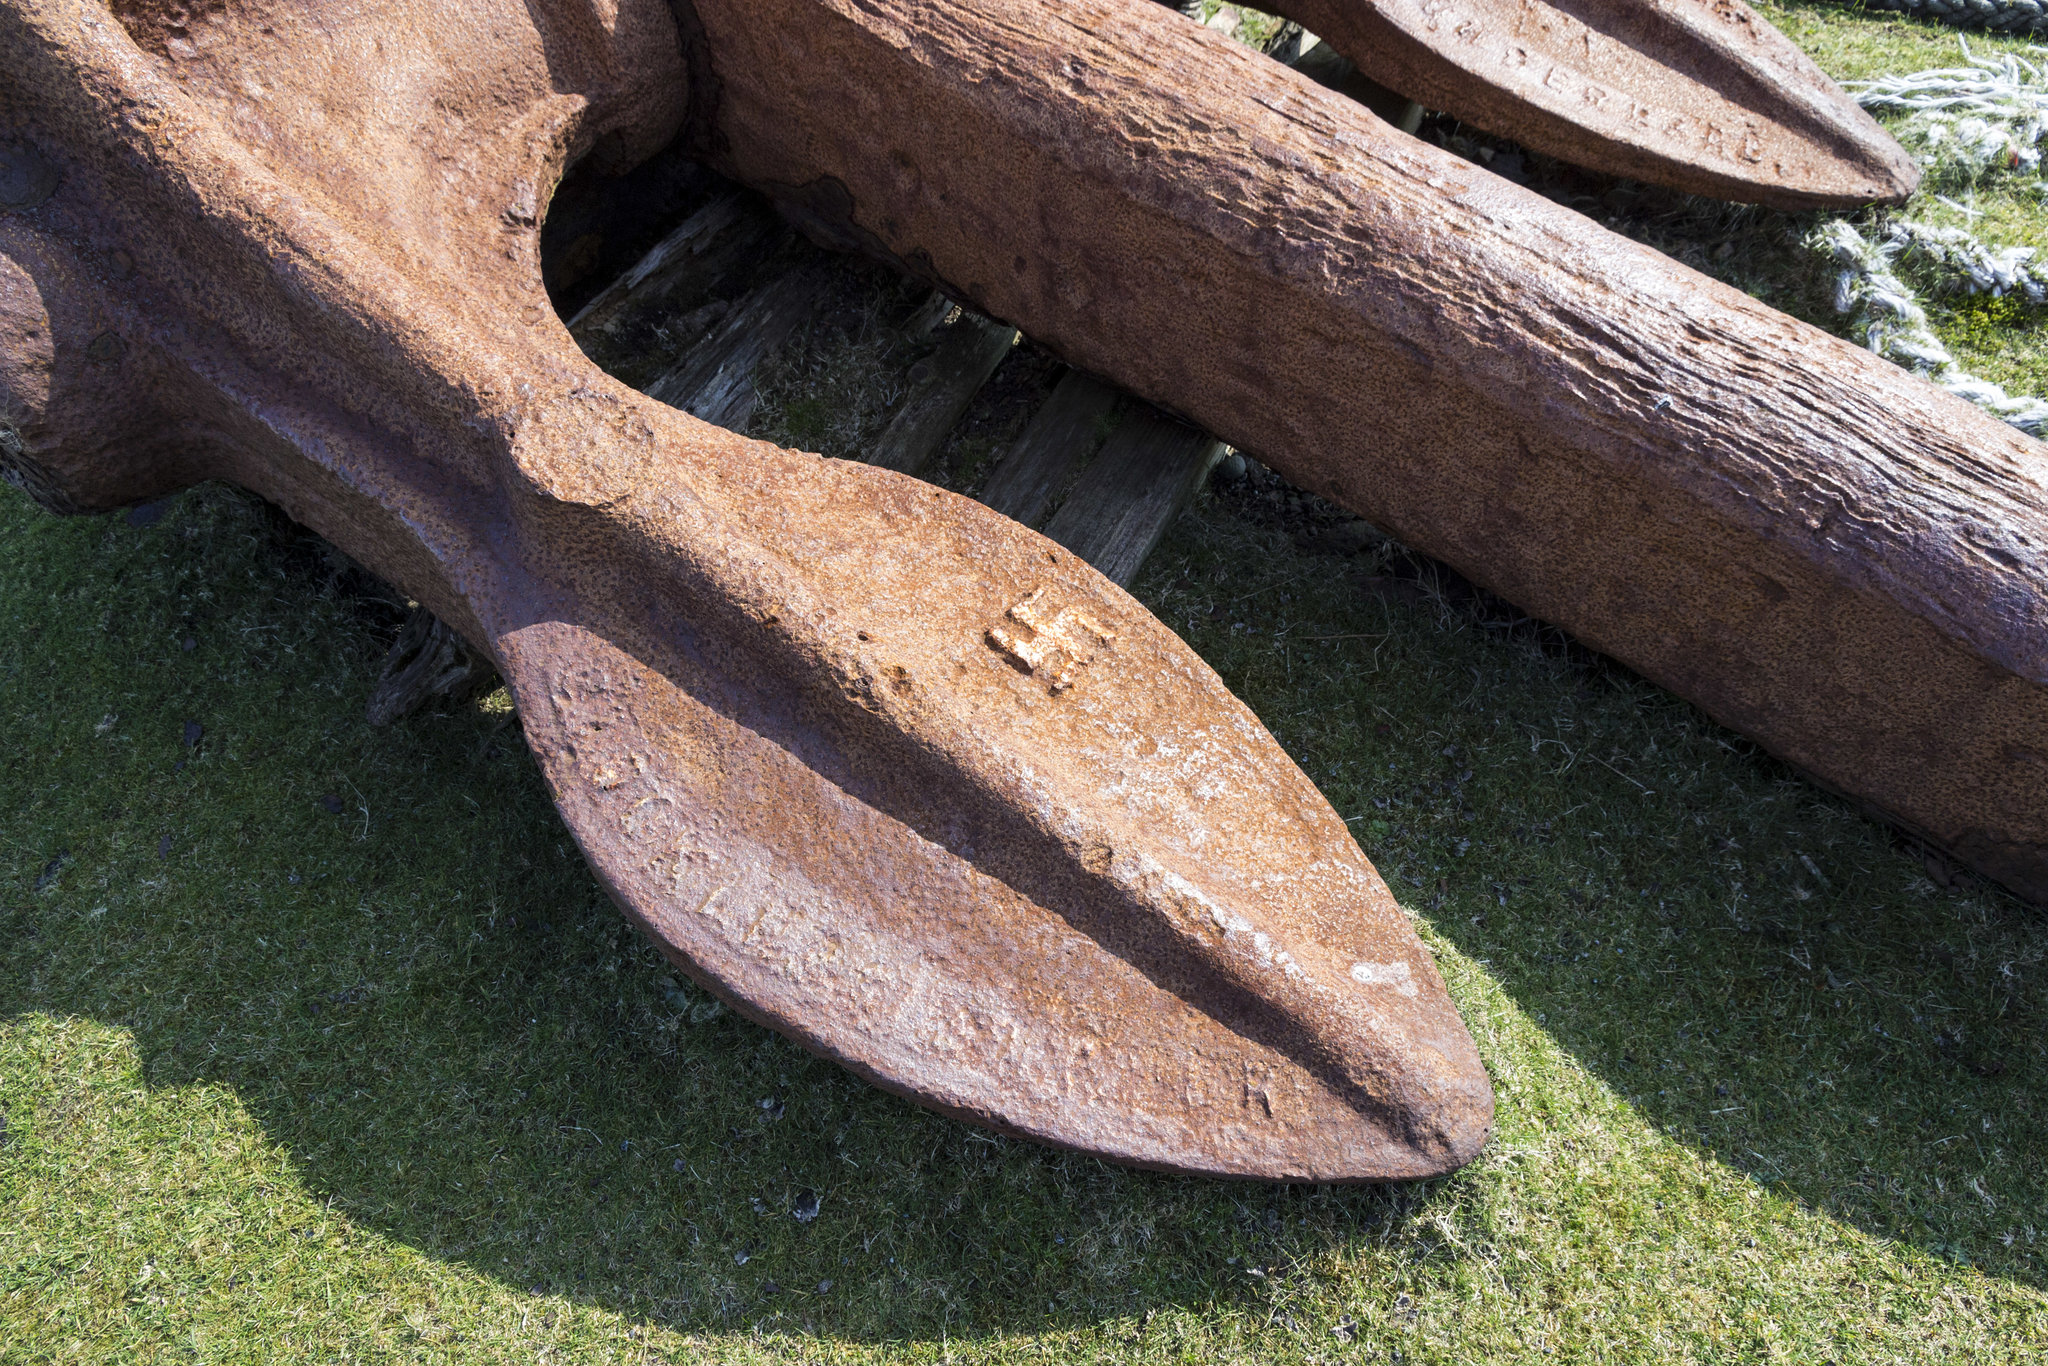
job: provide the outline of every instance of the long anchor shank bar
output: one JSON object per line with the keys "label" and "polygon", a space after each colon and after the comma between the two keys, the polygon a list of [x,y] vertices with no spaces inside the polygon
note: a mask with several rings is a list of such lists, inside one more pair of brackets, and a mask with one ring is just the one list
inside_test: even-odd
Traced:
{"label": "long anchor shank bar", "polygon": [[1103,0],[677,0],[707,89],[696,134],[732,172],[776,196],[816,234],[905,261],[1083,366],[1173,409],[1662,684],[1806,772],[2031,898],[2048,901],[2048,470],[2039,444],[1926,382],[1414,138],[1270,61],[1155,6]]}

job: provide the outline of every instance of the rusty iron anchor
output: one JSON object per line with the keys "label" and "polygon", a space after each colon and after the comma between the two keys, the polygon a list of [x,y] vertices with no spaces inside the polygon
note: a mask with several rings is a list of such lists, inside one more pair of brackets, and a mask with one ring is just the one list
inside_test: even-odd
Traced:
{"label": "rusty iron anchor", "polygon": [[[1669,503],[1672,396],[1627,373],[1586,384],[1584,346],[1669,355],[1673,296],[1720,322],[1727,293],[1410,139],[1250,54],[1224,52],[1172,16],[1099,3],[678,5],[687,77],[661,6],[327,4],[183,8],[12,0],[0,9],[7,64],[0,372],[10,473],[53,507],[110,507],[213,476],[251,486],[406,588],[489,651],[509,682],[559,806],[609,890],[676,960],[746,1012],[890,1088],[974,1121],[1150,1166],[1273,1179],[1389,1179],[1449,1170],[1479,1150],[1492,1108],[1483,1070],[1418,940],[1329,807],[1210,672],[1141,608],[1054,546],[937,489],[736,439],[625,392],[581,362],[541,298],[532,232],[562,165],[586,151],[622,167],[667,139],[687,96],[693,138],[822,236],[903,261],[1046,336],[1070,356],[1204,421],[1465,567],[1559,605],[1560,554],[1532,553],[1528,519],[1577,486],[1498,477],[1501,437],[1609,488],[1616,458]],[[1777,507],[1712,521],[1678,581],[1771,540]],[[1449,421],[1443,394],[1388,422],[1378,401],[1435,373],[1489,422]],[[1633,553],[1629,504],[1590,496],[1571,522]],[[1192,299],[1202,321],[1183,355],[1127,347]],[[1851,602],[1860,586],[1792,554],[1789,592]],[[1552,366],[1519,351],[1539,313],[1574,353]],[[1334,432],[1307,431],[1282,394],[1333,398]],[[1590,637],[1614,620],[1612,565],[1595,567]],[[1542,417],[1593,420],[1570,441],[1528,444]],[[1468,438],[1484,458],[1462,473],[1429,456]],[[1818,335],[1783,321],[1773,366]],[[1833,655],[1790,681],[1829,685]],[[1761,309],[1727,315],[1748,345]],[[1445,268],[1508,266],[1474,285]],[[1648,327],[1613,304],[1656,303]],[[1445,520],[1484,521],[1460,542]]]}
{"label": "rusty iron anchor", "polygon": [[488,651],[508,683],[558,807],[608,891],[676,962],[738,1009],[887,1088],[973,1122],[1137,1164],[1218,1175],[1297,1180],[1412,1179],[1456,1168],[1484,1144],[1493,1105],[1486,1074],[1427,951],[1328,803],[1203,662],[1137,603],[1062,548],[964,498],[886,471],[776,449],[701,423],[611,382],[579,355],[541,293],[535,222],[566,161],[589,152],[626,164],[672,136],[685,78],[669,12],[656,5],[328,3],[178,9],[72,0],[10,0],[0,8],[7,214],[0,217],[0,377],[10,475],[54,509],[110,508],[213,477],[250,487],[395,582]]}

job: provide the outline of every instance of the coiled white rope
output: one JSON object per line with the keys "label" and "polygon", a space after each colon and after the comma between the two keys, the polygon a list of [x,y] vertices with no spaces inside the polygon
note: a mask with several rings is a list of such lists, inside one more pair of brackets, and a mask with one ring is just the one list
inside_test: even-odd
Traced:
{"label": "coiled white rope", "polygon": [[[2040,145],[2048,133],[2048,66],[2013,53],[1976,57],[1964,44],[1965,65],[1853,83],[1847,86],[1862,107],[1875,111],[1903,111],[1913,115],[1897,134],[1933,180],[1974,181],[1999,173],[2039,174],[2042,160]],[[2032,47],[2028,53],[2048,57],[2048,48]]]}
{"label": "coiled white rope", "polygon": [[1905,258],[1919,262],[1936,272],[1942,287],[1974,295],[1988,293],[1998,298],[2017,290],[2035,305],[2048,300],[2048,266],[2034,265],[2038,252],[2034,247],[1989,247],[1962,228],[1933,226],[1900,219],[1890,225],[1887,239]]}
{"label": "coiled white rope", "polygon": [[2017,287],[2037,302],[2048,297],[2048,276],[2032,266],[2033,248],[1989,249],[1961,229],[1940,229],[1904,221],[1893,223],[1884,238],[1867,238],[1846,220],[1834,220],[1816,230],[1809,243],[1838,265],[1834,304],[1839,313],[1851,315],[1852,334],[1868,349],[1924,376],[1941,387],[2000,416],[2011,425],[2038,436],[2048,424],[2048,400],[2007,394],[2001,386],[1966,373],[1931,329],[1926,314],[1914,292],[1892,269],[1901,255],[1912,255],[1968,292],[2002,294]]}
{"label": "coiled white rope", "polygon": [[[1837,268],[1834,308],[1851,318],[1851,335],[1872,350],[2038,437],[2048,425],[2048,400],[2013,394],[1964,370],[1932,330],[1918,296],[1893,267],[1906,261],[1936,289],[1997,296],[2018,292],[2037,305],[2048,300],[2048,266],[2037,265],[2035,248],[1986,245],[1967,230],[1894,218],[1868,237],[1845,219],[1823,224],[1807,241]],[[2048,62],[2048,48],[2030,47],[2027,55],[1976,56],[1963,44],[1964,65],[1854,83],[1848,87],[1865,109],[1910,113],[1897,135],[1918,160],[1929,183],[1972,184],[2003,175],[2034,177],[2034,188],[2043,191],[2041,143],[2048,138]],[[1973,14],[1988,27],[2021,28],[2019,22],[1993,23],[1994,11],[2025,16],[2025,31],[2048,31],[2047,0],[1868,0],[1873,7],[1928,14],[1958,22],[1951,12]]]}

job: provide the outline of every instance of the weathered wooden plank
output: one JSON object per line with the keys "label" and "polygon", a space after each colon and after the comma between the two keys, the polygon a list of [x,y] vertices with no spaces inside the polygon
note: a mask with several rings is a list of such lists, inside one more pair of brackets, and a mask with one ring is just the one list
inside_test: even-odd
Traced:
{"label": "weathered wooden plank", "polygon": [[796,329],[813,316],[826,294],[828,264],[816,262],[787,272],[761,285],[736,305],[714,333],[689,352],[680,363],[643,388],[647,395],[730,430],[742,430],[759,398],[752,379],[756,367],[778,349]]}
{"label": "weathered wooden plank", "polygon": [[761,197],[745,190],[719,196],[693,214],[573,317],[568,328],[586,355],[623,381],[641,388],[677,365],[726,318],[737,300],[795,244],[793,232]]}
{"label": "weathered wooden plank", "polygon": [[1128,585],[1174,518],[1186,507],[1225,448],[1218,440],[1133,399],[1122,420],[1043,531],[1121,585]]}
{"label": "weathered wooden plank", "polygon": [[664,294],[680,273],[685,273],[726,230],[740,224],[745,217],[750,193],[736,188],[703,205],[657,243],[636,263],[599,292],[566,323],[572,334],[605,327],[608,321],[630,302]]}
{"label": "weathered wooden plank", "polygon": [[1082,462],[1099,447],[1110,432],[1120,391],[1082,371],[1070,369],[1030,420],[991,475],[980,498],[987,506],[1029,526],[1037,523]]}
{"label": "weathered wooden plank", "polygon": [[869,463],[913,475],[924,467],[969,406],[973,398],[1015,344],[1019,334],[1015,328],[964,310],[960,318],[940,332],[937,351],[913,367],[913,382],[908,396],[868,456]]}
{"label": "weathered wooden plank", "polygon": [[563,319],[577,317],[596,295],[643,259],[650,248],[703,206],[735,188],[733,182],[689,156],[679,141],[622,174],[596,157],[581,162],[567,172],[549,201],[541,228],[541,256],[544,287]]}
{"label": "weathered wooden plank", "polygon": [[423,606],[414,605],[384,660],[380,675],[365,709],[368,724],[378,727],[389,725],[435,699],[456,703],[478,694],[496,682],[496,675],[486,658]]}
{"label": "weathered wooden plank", "polygon": [[921,341],[941,326],[957,306],[942,291],[933,291],[901,327],[900,334],[908,341]]}

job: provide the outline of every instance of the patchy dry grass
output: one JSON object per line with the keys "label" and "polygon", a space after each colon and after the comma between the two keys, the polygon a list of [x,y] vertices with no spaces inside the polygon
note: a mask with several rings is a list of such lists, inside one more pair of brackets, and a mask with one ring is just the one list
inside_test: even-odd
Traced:
{"label": "patchy dry grass", "polygon": [[[603,898],[560,826],[501,696],[373,733],[359,719],[393,615],[345,569],[242,495],[207,487],[170,502],[160,520],[44,518],[10,492],[0,514],[0,1361],[1811,1361],[2037,1361],[2048,1349],[2048,1132],[2043,917],[1927,858],[1674,700],[1385,544],[1326,554],[1328,510],[1255,472],[1184,518],[1136,588],[1248,700],[1347,817],[1435,949],[1500,1090],[1500,1131],[1485,1156],[1453,1179],[1396,1189],[1265,1189],[1133,1173],[973,1131],[877,1093],[678,984]],[[1825,323],[1795,219],[1571,182],[1615,223]],[[887,412],[864,318],[908,306],[881,282],[767,374],[762,428],[805,446],[855,442]],[[1769,12],[1839,74],[1945,63],[1953,34],[1815,5]],[[2014,386],[2048,391],[2032,312],[1977,300],[1936,320],[1974,365]],[[1021,351],[943,461],[942,476],[968,485],[1043,377]],[[2008,241],[2041,234],[2038,205],[1997,202]],[[814,1222],[791,1217],[803,1191],[820,1198]]]}

